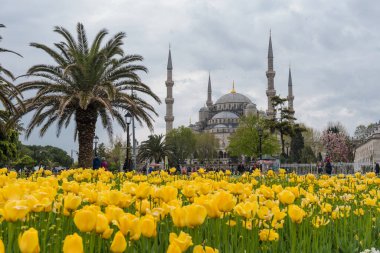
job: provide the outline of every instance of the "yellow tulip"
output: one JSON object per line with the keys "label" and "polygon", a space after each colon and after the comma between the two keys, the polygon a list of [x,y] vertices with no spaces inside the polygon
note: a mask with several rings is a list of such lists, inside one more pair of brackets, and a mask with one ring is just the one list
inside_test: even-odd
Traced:
{"label": "yellow tulip", "polygon": [[260,206],[257,212],[257,217],[258,215],[259,219],[266,220],[270,220],[272,217],[272,215],[269,208],[266,206]]}
{"label": "yellow tulip", "polygon": [[21,253],[36,253],[40,252],[39,240],[38,236],[38,232],[36,229],[32,228],[29,229],[23,233],[20,233],[18,240],[18,242]]}
{"label": "yellow tulip", "polygon": [[167,203],[172,200],[177,198],[178,192],[177,188],[176,188],[172,186],[162,186],[157,192],[157,197],[158,197],[163,200],[163,201]]}
{"label": "yellow tulip", "polygon": [[143,199],[147,198],[150,193],[151,189],[151,187],[148,183],[144,182],[144,183],[139,184],[136,189],[136,191],[135,193],[137,198],[139,199]]}
{"label": "yellow tulip", "polygon": [[110,205],[105,208],[105,214],[109,222],[111,222],[115,220],[117,221],[124,213],[123,209],[120,209],[122,208],[116,206]]}
{"label": "yellow tulip", "polygon": [[95,228],[97,220],[97,216],[96,213],[90,210],[81,209],[76,212],[74,218],[74,222],[78,229],[82,232],[90,232]]}
{"label": "yellow tulip", "polygon": [[203,224],[207,215],[207,210],[204,206],[196,204],[193,204],[185,207],[187,211],[186,212],[187,217],[185,218],[187,226],[193,228],[195,227]]}
{"label": "yellow tulip", "polygon": [[222,215],[221,211],[219,210],[216,202],[217,202],[216,198],[214,196],[214,198],[204,201],[202,205],[206,208],[207,212],[207,215],[211,218],[220,218]]}
{"label": "yellow tulip", "polygon": [[291,191],[287,190],[282,190],[278,195],[278,197],[281,203],[284,204],[288,204],[286,205],[293,204],[294,200],[295,200],[295,196]]}
{"label": "yellow tulip", "polygon": [[151,238],[149,237],[154,237],[157,235],[156,222],[153,216],[151,215],[147,215],[143,217],[142,217],[140,221],[140,224],[141,234],[146,237]]}
{"label": "yellow tulip", "polygon": [[182,189],[182,194],[188,198],[192,198],[192,197],[196,196],[196,188],[192,185],[185,185]]}
{"label": "yellow tulip", "polygon": [[187,215],[186,212],[187,210],[181,207],[178,207],[174,209],[170,212],[171,217],[173,222],[176,227],[185,227],[187,223],[186,219]]}
{"label": "yellow tulip", "polygon": [[74,193],[67,193],[69,194],[64,197],[64,208],[69,211],[73,211],[77,209],[80,205],[82,200],[81,197],[78,196],[73,194]]}
{"label": "yellow tulip", "polygon": [[322,213],[331,213],[332,211],[332,205],[328,203],[324,203],[320,206],[321,208]]}
{"label": "yellow tulip", "polygon": [[288,214],[292,221],[296,223],[301,223],[306,214],[304,210],[298,206],[296,205],[289,205],[288,208]]}
{"label": "yellow tulip", "polygon": [[170,244],[174,244],[178,246],[182,252],[186,251],[191,245],[193,245],[191,236],[188,234],[181,231],[178,237],[177,234],[173,233],[170,233],[169,238],[169,240]]}
{"label": "yellow tulip", "polygon": [[169,244],[169,246],[167,250],[167,253],[182,253],[182,252],[180,248],[180,247],[175,244]]}
{"label": "yellow tulip", "polygon": [[202,245],[196,245],[193,249],[193,253],[205,253],[205,250],[204,250]]}
{"label": "yellow tulip", "polygon": [[0,253],[5,253],[5,249],[3,241],[0,239]]}
{"label": "yellow tulip", "polygon": [[279,239],[279,235],[275,230],[271,229],[264,229],[259,232],[259,237],[261,241],[277,241]]}
{"label": "yellow tulip", "polygon": [[125,251],[127,247],[127,243],[123,234],[119,231],[115,234],[115,236],[113,240],[110,248],[111,252],[116,253],[121,253]]}
{"label": "yellow tulip", "polygon": [[376,198],[372,199],[370,198],[366,198],[365,200],[364,198],[364,203],[365,205],[375,207],[377,204],[377,200]]}
{"label": "yellow tulip", "polygon": [[204,249],[202,245],[196,245],[193,249],[193,253],[218,253],[220,252],[216,249],[214,249],[208,246],[204,246],[206,247]]}
{"label": "yellow tulip", "polygon": [[218,209],[222,212],[228,212],[232,210],[236,203],[236,201],[233,197],[233,195],[227,192],[223,191],[220,191],[216,196],[216,202]]}
{"label": "yellow tulip", "polygon": [[102,233],[108,229],[109,227],[109,225],[107,217],[102,213],[98,213],[97,216],[96,220],[96,224],[95,229],[96,233]]}
{"label": "yellow tulip", "polygon": [[281,209],[277,206],[274,206],[271,210],[273,214],[275,220],[277,221],[282,220],[286,217],[286,213],[280,210]]}
{"label": "yellow tulip", "polygon": [[326,219],[322,216],[323,217],[317,216],[313,218],[312,223],[314,227],[318,228],[322,226],[324,226],[328,224],[329,224],[330,220],[328,219]]}
{"label": "yellow tulip", "polygon": [[127,213],[119,217],[118,224],[119,230],[126,236],[129,234],[131,240],[137,240],[140,238],[141,234],[141,229],[140,222],[139,218],[132,214],[128,213]]}
{"label": "yellow tulip", "polygon": [[140,214],[146,214],[147,210],[151,209],[150,208],[150,202],[146,199],[141,199],[143,200],[138,200],[135,202],[135,206],[138,212],[140,212]]}
{"label": "yellow tulip", "polygon": [[83,247],[83,242],[81,237],[76,233],[72,234],[74,235],[67,235],[65,238],[63,246],[63,253],[82,253],[84,252]]}
{"label": "yellow tulip", "polygon": [[29,211],[30,210],[25,200],[11,200],[6,202],[2,211],[2,215],[6,221],[10,221],[13,222],[17,220],[21,220],[25,218]]}
{"label": "yellow tulip", "polygon": [[109,239],[113,233],[113,229],[112,229],[108,227],[103,233],[102,236],[103,239]]}
{"label": "yellow tulip", "polygon": [[256,202],[252,202],[240,203],[234,207],[234,210],[236,214],[247,219],[254,217],[257,211],[259,206],[257,202],[255,201]]}

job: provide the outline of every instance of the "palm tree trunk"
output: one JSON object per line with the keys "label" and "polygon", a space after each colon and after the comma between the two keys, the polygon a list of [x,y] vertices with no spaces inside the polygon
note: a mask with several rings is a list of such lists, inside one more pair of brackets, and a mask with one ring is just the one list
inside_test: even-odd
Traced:
{"label": "palm tree trunk", "polygon": [[95,134],[96,123],[97,119],[97,114],[96,109],[92,108],[88,108],[85,110],[81,109],[77,109],[76,114],[76,121],[78,134],[79,150],[78,159],[78,163],[79,167],[86,168],[92,168],[93,152],[93,142]]}

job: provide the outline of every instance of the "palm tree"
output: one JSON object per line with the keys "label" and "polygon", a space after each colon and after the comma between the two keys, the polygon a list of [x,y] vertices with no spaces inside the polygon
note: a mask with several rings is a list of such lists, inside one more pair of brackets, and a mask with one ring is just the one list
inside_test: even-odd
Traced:
{"label": "palm tree", "polygon": [[[0,62],[0,103],[3,105],[4,109],[4,113],[8,113],[8,112],[14,115],[18,113],[18,109],[17,104],[14,104],[12,100],[15,99],[20,106],[22,106],[21,94],[20,93],[18,89],[12,84],[10,80],[14,81],[15,80],[14,76],[11,71],[10,71],[3,67],[3,66]],[[21,56],[21,55],[13,51],[6,49],[0,47],[0,53],[5,52],[16,54],[16,55]],[[4,24],[0,24],[0,28],[5,28]],[[0,35],[0,40],[1,42],[2,38]]]}
{"label": "palm tree", "polygon": [[153,106],[136,94],[132,96],[126,92],[132,90],[152,98],[160,104],[160,99],[153,93],[149,87],[142,82],[137,72],[148,72],[145,66],[135,64],[136,61],[142,61],[143,57],[139,55],[125,55],[122,45],[126,34],[120,31],[104,44],[102,43],[108,32],[103,29],[95,36],[93,43],[89,46],[83,24],[77,23],[77,42],[67,29],[55,26],[54,31],[63,37],[64,41],[54,44],[55,48],[51,48],[45,45],[31,42],[31,46],[42,50],[46,53],[55,61],[54,65],[39,64],[31,67],[27,72],[27,76],[37,77],[37,80],[28,81],[19,85],[20,91],[37,90],[36,96],[25,101],[27,112],[35,111],[33,117],[26,130],[27,138],[35,127],[41,126],[40,135],[42,137],[53,123],[57,123],[57,136],[59,136],[63,126],[68,127],[73,116],[76,124],[74,139],[78,138],[79,146],[79,167],[91,167],[93,154],[93,141],[95,134],[96,123],[99,116],[103,127],[107,129],[109,135],[112,136],[113,130],[112,123],[114,119],[125,129],[127,125],[124,121],[122,111],[128,110],[139,123],[144,123],[152,130],[152,124],[153,118],[150,113],[157,115]]}
{"label": "palm tree", "polygon": [[137,158],[140,162],[146,161],[147,160],[152,161],[159,162],[165,158],[165,156],[169,156],[171,155],[171,151],[169,146],[167,145],[163,135],[159,135],[150,135],[146,141],[143,141],[139,147],[139,150]]}

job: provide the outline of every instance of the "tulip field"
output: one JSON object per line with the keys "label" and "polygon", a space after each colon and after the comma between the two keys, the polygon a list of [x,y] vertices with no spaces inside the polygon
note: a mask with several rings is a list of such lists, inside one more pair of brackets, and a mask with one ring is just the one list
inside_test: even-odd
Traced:
{"label": "tulip field", "polygon": [[71,169],[54,176],[50,171],[40,170],[28,176],[0,169],[0,252],[15,253],[54,252],[74,253],[87,252],[170,253],[193,252],[198,253],[229,252],[359,252],[372,248],[380,249],[380,179],[374,173],[326,176],[287,174],[282,168],[277,172],[269,171],[264,174],[258,170],[238,176],[225,172],[206,172],[202,169],[190,175],[179,175],[164,171],[143,175],[131,172],[114,174],[105,170]]}

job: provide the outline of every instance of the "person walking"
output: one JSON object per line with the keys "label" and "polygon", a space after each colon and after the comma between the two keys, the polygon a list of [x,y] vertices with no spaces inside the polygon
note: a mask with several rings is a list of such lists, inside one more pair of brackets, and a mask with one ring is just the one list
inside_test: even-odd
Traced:
{"label": "person walking", "polygon": [[100,167],[105,168],[103,169],[108,170],[108,164],[104,157],[103,156]]}
{"label": "person walking", "polygon": [[378,162],[376,162],[375,167],[375,171],[376,175],[379,175],[380,171],[380,167]]}
{"label": "person walking", "polygon": [[329,159],[328,158],[325,166],[326,173],[329,175],[331,175],[332,171],[332,167],[331,163]]}
{"label": "person walking", "polygon": [[101,164],[101,159],[100,161],[99,157],[96,156],[93,160],[93,169],[96,170],[100,168]]}

